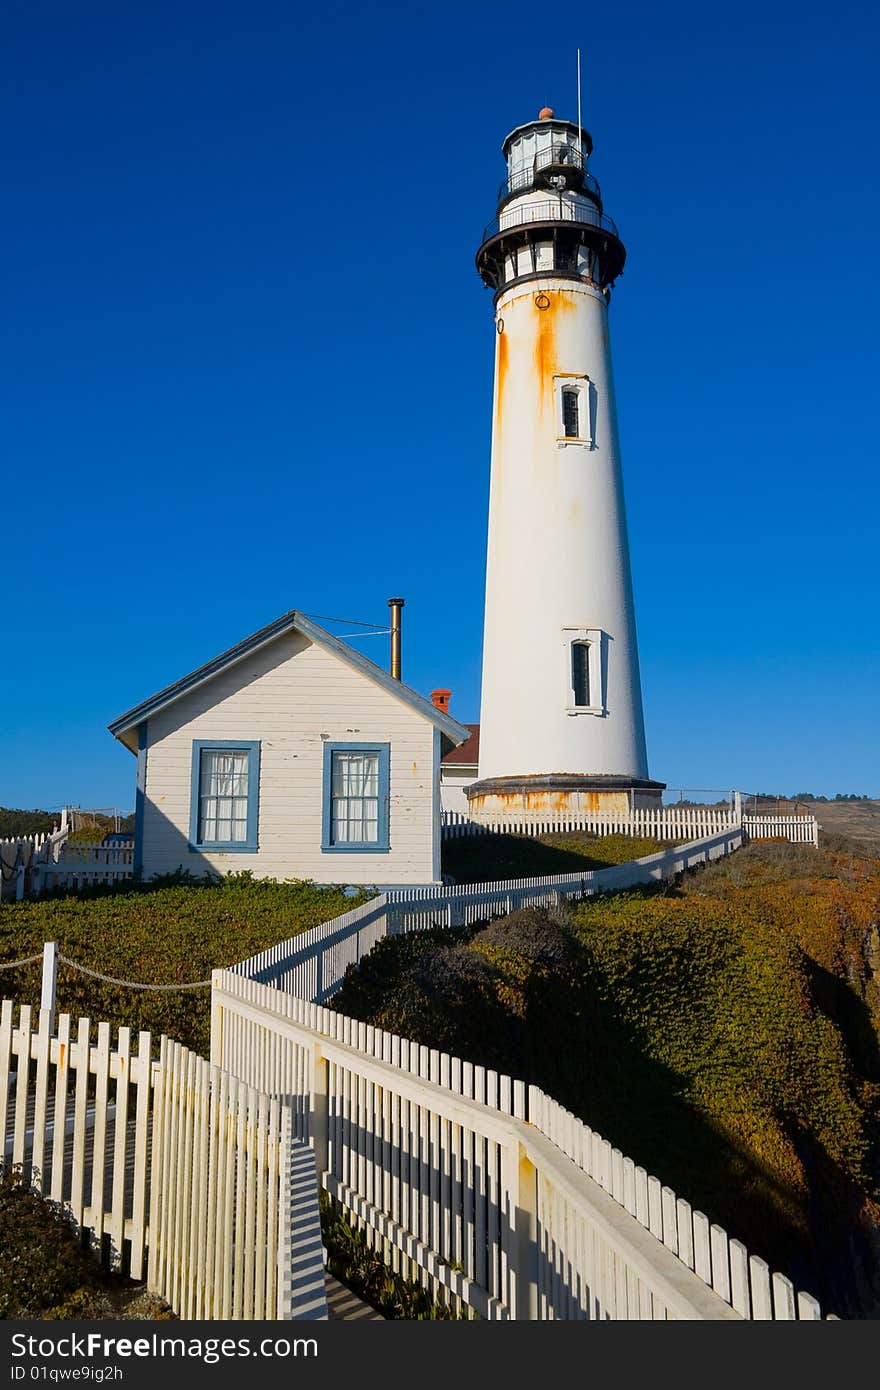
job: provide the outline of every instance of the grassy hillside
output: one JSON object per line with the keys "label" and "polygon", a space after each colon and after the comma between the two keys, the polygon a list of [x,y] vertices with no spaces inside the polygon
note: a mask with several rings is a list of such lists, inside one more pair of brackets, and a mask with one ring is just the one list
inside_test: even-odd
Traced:
{"label": "grassy hillside", "polygon": [[840,1312],[880,1310],[880,1166],[877,1159],[880,1128],[880,863],[848,853],[769,844],[753,846],[711,868],[686,877],[677,890],[592,899],[560,915],[525,910],[478,930],[391,940],[376,950],[333,1002],[342,1011],[535,1082],[751,1247]]}
{"label": "grassy hillside", "polygon": [[807,807],[816,816],[824,835],[843,835],[857,841],[874,855],[880,856],[880,800],[816,802]]}
{"label": "grassy hillside", "polygon": [[[346,898],[340,889],[320,889],[306,882],[280,883],[238,875],[208,884],[159,885],[89,896],[3,904],[0,910],[0,964],[41,951],[44,940],[57,940],[60,952],[80,964],[123,979],[145,983],[189,982],[209,978],[211,969],[227,966],[351,908],[359,899]],[[58,1010],[151,1031],[157,1036],[164,1032],[207,1057],[210,1043],[210,990],[187,993],[138,992],[90,979],[60,964],[58,978]],[[0,973],[0,994],[22,1003],[39,1004],[40,964]]]}

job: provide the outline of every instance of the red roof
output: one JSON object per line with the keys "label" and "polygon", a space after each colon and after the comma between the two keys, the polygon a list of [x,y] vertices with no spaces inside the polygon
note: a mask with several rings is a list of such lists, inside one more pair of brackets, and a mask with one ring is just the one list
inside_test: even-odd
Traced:
{"label": "red roof", "polygon": [[446,754],[442,760],[443,764],[460,764],[478,766],[480,724],[466,724],[464,725],[470,732],[470,737],[463,743]]}

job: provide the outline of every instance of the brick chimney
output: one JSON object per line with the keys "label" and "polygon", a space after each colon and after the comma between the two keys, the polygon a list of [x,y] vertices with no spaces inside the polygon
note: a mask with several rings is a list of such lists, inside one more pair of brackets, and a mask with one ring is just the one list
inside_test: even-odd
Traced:
{"label": "brick chimney", "polygon": [[451,697],[451,690],[447,689],[436,689],[431,692],[431,699],[435,707],[446,715],[449,711],[449,704]]}

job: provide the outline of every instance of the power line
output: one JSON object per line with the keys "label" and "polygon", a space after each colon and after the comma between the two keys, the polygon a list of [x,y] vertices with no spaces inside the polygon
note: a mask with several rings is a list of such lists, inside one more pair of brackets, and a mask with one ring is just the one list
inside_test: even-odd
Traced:
{"label": "power line", "polygon": [[369,623],[358,620],[307,613],[303,615],[318,621],[325,621],[344,623],[354,627],[371,628],[377,628],[381,625],[374,623]]}

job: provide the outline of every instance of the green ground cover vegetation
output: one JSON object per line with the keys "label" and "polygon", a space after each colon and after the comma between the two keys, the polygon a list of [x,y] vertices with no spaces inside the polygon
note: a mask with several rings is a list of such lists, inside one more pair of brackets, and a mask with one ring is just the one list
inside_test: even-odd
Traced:
{"label": "green ground cover vegetation", "polygon": [[465,884],[570,873],[607,867],[656,853],[671,846],[653,839],[616,835],[599,837],[576,831],[563,833],[550,833],[535,837],[510,835],[499,833],[461,836],[444,841],[442,852],[443,872],[452,876],[456,883]]}
{"label": "green ground cover vegetation", "polygon": [[[129,981],[158,984],[186,983],[210,978],[211,969],[228,966],[345,911],[364,899],[346,897],[340,888],[325,889],[303,881],[287,883],[253,879],[247,874],[203,881],[170,881],[18,903],[0,905],[0,964],[41,951],[44,940],[57,940],[60,953],[81,965]],[[153,1032],[156,1044],[162,1032],[207,1057],[210,1045],[210,990],[153,993],[130,990],[88,978],[62,964],[58,973],[58,1011]],[[38,963],[0,974],[0,994],[21,1003],[39,1005],[41,967]]]}
{"label": "green ground cover vegetation", "polygon": [[600,896],[554,913],[528,909],[479,927],[387,940],[350,975],[332,1005],[344,1013],[536,1083],[768,1261],[843,1315],[880,1311],[880,1047],[880,862],[841,849],[756,844],[707,869],[685,876],[674,889]]}

